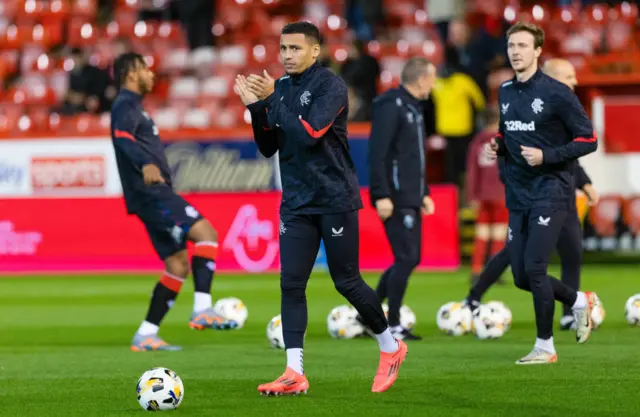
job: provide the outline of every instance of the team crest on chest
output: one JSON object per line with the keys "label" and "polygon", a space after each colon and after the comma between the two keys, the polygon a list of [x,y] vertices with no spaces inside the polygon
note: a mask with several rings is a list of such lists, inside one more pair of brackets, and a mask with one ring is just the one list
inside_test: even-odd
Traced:
{"label": "team crest on chest", "polygon": [[304,106],[309,104],[310,103],[310,99],[311,93],[307,90],[308,91],[304,91],[302,95],[300,96],[300,100],[301,106]]}
{"label": "team crest on chest", "polygon": [[506,103],[501,105],[502,113],[504,115],[506,115],[507,112],[510,104],[508,103]]}
{"label": "team crest on chest", "polygon": [[535,98],[531,106],[534,113],[537,114],[541,113],[543,111],[543,107],[544,103],[540,98]]}

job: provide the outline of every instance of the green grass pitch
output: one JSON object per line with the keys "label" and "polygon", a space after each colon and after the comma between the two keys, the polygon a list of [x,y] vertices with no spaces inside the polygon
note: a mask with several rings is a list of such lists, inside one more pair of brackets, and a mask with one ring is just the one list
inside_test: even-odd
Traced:
{"label": "green grass pitch", "polygon": [[[531,296],[509,285],[492,288],[485,300],[501,299],[513,310],[513,328],[500,340],[480,341],[471,336],[455,338],[439,333],[435,325],[435,312],[445,302],[462,299],[466,293],[468,272],[414,274],[406,300],[418,316],[417,332],[425,337],[425,341],[409,344],[409,354],[396,385],[383,395],[369,392],[378,361],[378,347],[372,339],[334,340],[326,332],[326,317],[331,308],[343,302],[326,273],[315,273],[308,286],[309,324],[305,350],[305,369],[310,381],[309,395],[299,397],[267,398],[258,396],[256,386],[280,375],[285,365],[285,353],[269,347],[265,333],[268,320],[279,312],[279,287],[276,275],[217,275],[214,284],[214,298],[237,296],[247,304],[250,318],[243,329],[226,332],[195,332],[187,326],[192,306],[192,286],[189,282],[164,322],[160,334],[170,342],[185,346],[182,352],[130,353],[129,342],[145,312],[156,276],[33,277],[0,279],[0,417],[133,416],[145,413],[137,404],[135,392],[136,379],[147,369],[159,365],[175,370],[185,382],[185,399],[175,415],[188,416],[475,416],[637,416],[640,411],[640,328],[632,328],[624,321],[623,306],[627,298],[640,291],[638,267],[586,266],[583,273],[583,288],[597,291],[607,311],[606,321],[585,345],[576,345],[573,333],[555,332],[558,364],[518,368],[513,362],[530,351],[535,337]],[[377,275],[367,275],[367,280],[374,285]]]}

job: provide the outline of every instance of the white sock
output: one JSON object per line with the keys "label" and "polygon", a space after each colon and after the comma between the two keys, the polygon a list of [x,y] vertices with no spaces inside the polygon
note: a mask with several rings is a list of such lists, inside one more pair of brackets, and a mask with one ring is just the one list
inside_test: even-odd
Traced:
{"label": "white sock", "polygon": [[576,310],[583,309],[587,307],[587,298],[584,292],[577,292],[577,297],[572,309]]}
{"label": "white sock", "polygon": [[194,313],[198,313],[202,311],[212,307],[212,297],[210,293],[194,292]]}
{"label": "white sock", "polygon": [[137,334],[145,336],[157,335],[159,328],[159,326],[151,323],[147,321],[143,321],[139,328],[137,332]]}
{"label": "white sock", "polygon": [[303,367],[303,348],[292,348],[290,349],[286,349],[287,359],[287,367],[292,369],[299,374],[302,375],[304,374]]}
{"label": "white sock", "polygon": [[403,327],[401,325],[397,325],[399,326],[390,327],[390,330],[395,333],[396,332],[401,332],[403,331]]}
{"label": "white sock", "polygon": [[380,348],[381,352],[391,353],[395,353],[398,349],[398,342],[391,333],[388,327],[384,332],[380,334],[376,334],[376,338],[378,341]]}
{"label": "white sock", "polygon": [[552,336],[550,339],[544,339],[536,338],[536,341],[534,347],[535,348],[551,354],[555,354],[556,352],[554,345],[553,338]]}

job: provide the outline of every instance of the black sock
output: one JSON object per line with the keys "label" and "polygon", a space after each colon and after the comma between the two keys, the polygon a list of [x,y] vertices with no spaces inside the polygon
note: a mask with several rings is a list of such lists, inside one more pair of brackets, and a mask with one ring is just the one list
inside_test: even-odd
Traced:
{"label": "black sock", "polygon": [[502,274],[505,272],[510,263],[509,253],[505,248],[491,258],[481,273],[475,285],[471,289],[467,299],[470,301],[480,302],[483,296],[489,288],[497,282]]}
{"label": "black sock", "polygon": [[165,273],[155,287],[152,296],[152,297],[145,321],[159,326],[162,320],[172,306],[181,288],[184,279]]}
{"label": "black sock", "polygon": [[211,242],[197,242],[191,262],[194,284],[194,288],[195,292],[205,293],[210,294],[215,270],[215,261],[218,247],[217,243]]}

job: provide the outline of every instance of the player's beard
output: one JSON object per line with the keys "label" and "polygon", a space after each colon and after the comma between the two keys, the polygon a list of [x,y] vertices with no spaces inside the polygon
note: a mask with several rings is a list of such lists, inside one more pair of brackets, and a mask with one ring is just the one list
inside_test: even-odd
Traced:
{"label": "player's beard", "polygon": [[141,93],[141,95],[145,95],[150,92],[151,89],[148,82],[143,81],[141,78],[139,86],[139,90]]}

